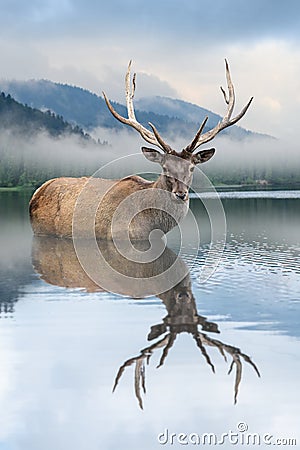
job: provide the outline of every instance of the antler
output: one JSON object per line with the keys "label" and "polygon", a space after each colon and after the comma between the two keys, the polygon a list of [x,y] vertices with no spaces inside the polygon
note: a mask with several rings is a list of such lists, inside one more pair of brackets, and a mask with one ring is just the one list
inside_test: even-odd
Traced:
{"label": "antler", "polygon": [[128,118],[126,118],[117,113],[111,104],[108,98],[104,92],[103,93],[104,98],[107,106],[114,117],[122,123],[128,125],[132,127],[139,132],[143,139],[149,143],[158,147],[165,153],[171,153],[172,151],[171,147],[167,144],[164,141],[153,124],[149,122],[150,127],[152,128],[153,132],[150,131],[142,125],[136,120],[134,108],[133,101],[136,85],[136,74],[134,73],[132,81],[132,88],[131,85],[131,80],[130,73],[132,61],[130,59],[128,66],[127,72],[125,78],[125,88]]}
{"label": "antler", "polygon": [[162,366],[170,348],[173,344],[175,339],[170,332],[162,338],[162,339],[155,343],[150,346],[143,349],[138,356],[131,358],[124,362],[122,366],[119,368],[114,384],[112,392],[114,392],[125,369],[135,363],[135,374],[134,378],[135,394],[139,404],[140,408],[143,409],[143,403],[141,393],[141,387],[145,395],[146,391],[145,380],[145,359],[148,365],[154,350],[158,348],[164,347],[163,354],[159,363],[158,367]]}
{"label": "antler", "polygon": [[260,372],[255,364],[248,355],[242,353],[240,349],[236,347],[226,344],[216,339],[211,338],[205,334],[199,332],[193,335],[196,342],[207,362],[211,367],[213,372],[215,372],[214,366],[212,363],[208,354],[204,349],[204,344],[210,346],[218,348],[224,359],[227,363],[226,353],[231,355],[232,361],[229,369],[228,374],[230,374],[232,370],[234,365],[236,365],[236,371],[234,393],[234,404],[236,404],[238,395],[239,387],[242,377],[242,364],[241,357],[245,361],[252,366],[259,378],[260,376]]}
{"label": "antler", "polygon": [[[113,392],[114,392],[126,368],[135,363],[134,380],[135,394],[141,409],[143,409],[143,402],[141,392],[146,393],[145,378],[145,361],[149,364],[150,359],[154,351],[159,348],[163,348],[163,352],[158,365],[157,368],[162,367],[168,355],[169,350],[173,345],[177,336],[178,332],[169,332],[161,339],[155,343],[141,350],[139,355],[126,360],[120,367],[116,376],[113,388]],[[236,404],[239,390],[240,383],[242,378],[242,364],[241,357],[246,362],[252,366],[259,378],[260,376],[260,372],[255,364],[248,355],[242,353],[239,348],[226,344],[216,339],[210,337],[204,333],[195,330],[192,335],[206,362],[211,368],[213,373],[215,373],[215,367],[205,347],[208,346],[217,348],[227,363],[226,353],[232,357],[232,361],[228,373],[229,375],[236,364],[236,370],[234,392],[234,404]]]}
{"label": "antler", "polygon": [[225,91],[221,86],[221,89],[225,102],[228,106],[227,112],[221,121],[212,129],[203,134],[202,133],[208,119],[208,117],[205,118],[195,136],[193,140],[184,150],[189,153],[191,153],[201,145],[208,142],[214,138],[219,132],[228,127],[236,123],[244,116],[248,109],[254,97],[251,97],[249,101],[239,114],[233,118],[231,118],[233,111],[235,103],[235,97],[234,88],[231,77],[228,63],[225,58],[226,75],[228,88],[228,98]]}

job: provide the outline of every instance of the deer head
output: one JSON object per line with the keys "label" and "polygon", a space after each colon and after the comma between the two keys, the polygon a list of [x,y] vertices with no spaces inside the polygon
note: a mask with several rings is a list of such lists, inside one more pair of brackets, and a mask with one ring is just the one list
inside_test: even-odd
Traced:
{"label": "deer head", "polygon": [[122,116],[116,112],[105,93],[103,92],[104,98],[109,109],[113,116],[122,123],[133,127],[141,136],[145,141],[159,148],[162,152],[146,147],[142,147],[142,151],[145,157],[149,160],[160,164],[163,170],[159,187],[163,188],[171,192],[175,199],[179,199],[184,201],[188,201],[188,189],[192,182],[193,170],[196,165],[207,161],[216,153],[214,148],[204,150],[194,153],[198,147],[212,140],[219,132],[236,123],[244,116],[252,101],[253,96],[239,114],[232,118],[235,102],[235,98],[234,87],[231,78],[228,62],[225,59],[226,74],[228,90],[228,96],[222,86],[221,88],[225,102],[228,105],[226,113],[221,121],[213,128],[203,133],[208,117],[204,119],[191,143],[179,152],[171,148],[163,139],[154,125],[149,122],[152,132],[146,128],[136,120],[133,101],[136,85],[136,74],[133,75],[132,82],[130,73],[132,61],[129,62],[128,68],[125,79],[125,87],[128,118]]}

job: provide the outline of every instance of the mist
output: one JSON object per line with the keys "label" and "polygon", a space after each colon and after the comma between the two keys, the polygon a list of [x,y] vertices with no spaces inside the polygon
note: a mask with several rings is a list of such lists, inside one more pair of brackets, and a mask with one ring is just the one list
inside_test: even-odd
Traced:
{"label": "mist", "polygon": [[[251,179],[258,180],[266,179],[271,183],[278,178],[284,178],[286,182],[300,182],[299,150],[296,142],[292,138],[285,140],[267,136],[255,135],[240,140],[232,138],[228,135],[217,136],[215,140],[196,150],[196,152],[208,148],[214,147],[216,152],[213,158],[208,162],[197,166],[215,183],[225,182],[233,177],[237,184],[245,183]],[[140,150],[143,145],[152,147],[146,143],[136,134],[130,130],[114,131],[108,129],[96,128],[92,133],[94,137],[109,141],[111,145],[111,159],[117,159],[133,153],[141,154]],[[178,137],[175,129],[170,129],[163,137],[175,150],[180,151],[189,144],[193,137]],[[136,160],[137,164],[134,168],[129,164],[129,174],[135,173],[133,169],[146,172],[151,171],[160,172],[159,165],[148,161],[142,157]],[[126,168],[126,159],[122,159],[122,170]],[[194,177],[194,184],[197,185],[197,170]]]}
{"label": "mist", "polygon": [[49,178],[59,176],[88,176],[92,174],[102,160],[109,160],[109,153],[111,150],[108,145],[98,144],[91,140],[85,140],[78,136],[68,134],[57,137],[52,137],[46,132],[42,132],[28,136],[20,133],[17,129],[11,128],[10,129],[2,130],[0,134],[0,155],[1,159],[0,174],[2,179],[11,172],[12,180],[8,180],[8,185],[13,185],[16,180],[12,178],[23,172],[25,179],[25,185],[27,179],[32,179],[34,185],[39,184],[45,177]]}
{"label": "mist", "polygon": [[[28,184],[28,180],[33,179],[31,184],[36,187],[47,179],[59,176],[90,176],[94,174],[103,178],[119,178],[129,175],[149,172],[154,174],[152,178],[161,171],[158,164],[151,163],[144,158],[141,151],[141,147],[148,144],[141,140],[140,136],[130,129],[118,130],[99,128],[92,130],[91,135],[94,139],[88,140],[72,135],[63,135],[55,138],[44,132],[25,137],[12,128],[0,131],[0,152],[1,162],[0,171],[1,185]],[[273,138],[256,136],[240,140],[233,139],[226,135],[218,137],[211,143],[196,151],[200,151],[205,148],[216,147],[216,152],[213,158],[207,163],[198,167],[216,184],[222,183],[233,184],[248,183],[252,180],[268,180],[272,185],[275,181],[300,182],[299,150],[293,141],[285,141]],[[166,133],[170,138],[163,137],[173,148],[179,151],[189,143],[185,138],[176,136],[176,130],[171,129]],[[19,174],[20,180],[13,179],[17,170]],[[7,176],[7,184],[3,181]]]}

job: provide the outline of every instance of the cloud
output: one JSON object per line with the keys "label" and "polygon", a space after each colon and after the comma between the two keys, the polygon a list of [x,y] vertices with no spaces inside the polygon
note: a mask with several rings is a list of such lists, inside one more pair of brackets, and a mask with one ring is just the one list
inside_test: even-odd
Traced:
{"label": "cloud", "polygon": [[137,40],[146,40],[153,38],[173,37],[177,41],[186,41],[192,38],[204,41],[230,41],[237,38],[239,42],[249,39],[259,39],[266,37],[288,35],[290,39],[299,40],[300,6],[298,0],[290,0],[288,4],[275,0],[254,0],[250,2],[214,0],[213,5],[207,5],[204,1],[194,0],[187,2],[180,0],[155,0],[151,2],[144,2],[140,0],[113,0],[109,2],[100,2],[96,0],[50,0],[26,2],[14,0],[2,8],[2,28],[12,31],[7,22],[14,22],[13,32],[23,32],[26,26],[29,33],[53,31],[57,34],[77,36],[102,36],[106,33],[119,36],[127,41],[129,36]]}
{"label": "cloud", "polygon": [[[255,101],[241,125],[256,131],[272,134],[296,134],[299,104],[300,56],[299,48],[300,4],[295,0],[285,3],[271,0],[246,2],[217,0],[209,7],[204,1],[194,0],[185,3],[180,0],[154,0],[150,3],[139,0],[101,2],[89,0],[48,0],[25,3],[20,0],[13,0],[1,8],[0,50],[2,55],[1,77],[22,79],[35,78],[45,78],[64,83],[75,84],[99,94],[103,89],[115,100],[124,102],[124,74],[129,60],[134,59],[134,69],[138,74],[137,97],[156,95],[176,97],[198,104],[222,115],[225,110],[218,86],[225,83],[223,60],[225,56],[230,60],[237,95],[237,109],[243,106],[253,94]],[[271,108],[267,98],[273,100],[273,105],[281,105],[281,109]],[[281,123],[288,125],[283,129]]]}
{"label": "cloud", "polygon": [[276,99],[269,97],[265,96],[262,100],[263,104],[264,103],[271,113],[280,113],[280,112],[282,108],[280,102]]}
{"label": "cloud", "polygon": [[177,91],[166,81],[162,80],[158,77],[154,75],[145,73],[140,73],[138,80],[140,87],[140,96],[137,91],[137,97],[146,96],[156,96],[154,95],[162,96],[177,97],[178,95]]}

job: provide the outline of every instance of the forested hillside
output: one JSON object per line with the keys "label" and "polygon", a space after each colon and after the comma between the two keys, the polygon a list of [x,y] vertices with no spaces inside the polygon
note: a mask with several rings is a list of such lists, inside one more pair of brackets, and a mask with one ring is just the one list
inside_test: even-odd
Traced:
{"label": "forested hillside", "polygon": [[[130,152],[138,150],[138,137],[132,149],[128,133],[120,134],[121,125],[108,111],[103,99],[85,90],[66,85],[61,85],[46,81],[33,81],[31,82],[11,82],[11,87],[24,104],[15,100],[10,93],[0,94],[0,186],[39,186],[43,181],[56,176],[75,176],[90,175],[104,163]],[[214,184],[240,185],[256,184],[260,186],[277,185],[296,185],[300,183],[299,160],[295,158],[295,152],[288,145],[284,148],[276,139],[250,132],[234,125],[223,134],[223,140],[216,139],[217,154],[203,169]],[[146,127],[149,120],[156,124],[163,136],[167,136],[167,140],[182,138],[188,143],[194,135],[199,123],[192,122],[198,118],[200,123],[205,115],[210,115],[208,126],[212,127],[220,120],[219,116],[198,106],[178,100],[157,97],[137,100],[137,117]],[[101,137],[96,143],[81,127],[92,130],[100,126],[100,135],[105,129],[109,129],[108,141],[119,135],[118,144],[110,147]],[[113,102],[116,109],[123,115],[127,114],[125,107]],[[114,173],[113,177],[118,178],[122,173]],[[156,114],[157,110],[166,114]],[[135,137],[136,132],[129,135]]]}
{"label": "forested hillside", "polygon": [[78,125],[74,126],[65,121],[63,117],[54,113],[49,110],[43,112],[38,109],[27,106],[20,103],[13,99],[10,94],[5,95],[2,91],[0,95],[0,128],[10,128],[14,127],[15,131],[31,135],[40,132],[44,130],[52,136],[59,136],[63,134],[71,134],[80,136],[81,138],[90,139],[89,135],[84,132]]}
{"label": "forested hillside", "polygon": [[96,142],[77,125],[73,126],[66,122],[63,117],[57,115],[50,111],[43,112],[37,109],[21,104],[13,99],[10,94],[0,93],[0,186],[31,186],[36,187],[49,178],[62,175],[90,175],[98,165],[98,154],[93,151],[99,147],[106,147],[105,143]]}

